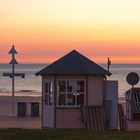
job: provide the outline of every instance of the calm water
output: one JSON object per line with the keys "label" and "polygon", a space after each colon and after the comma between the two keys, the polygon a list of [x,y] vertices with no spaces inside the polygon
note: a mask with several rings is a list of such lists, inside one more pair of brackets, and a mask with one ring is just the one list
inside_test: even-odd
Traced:
{"label": "calm water", "polygon": [[[47,66],[47,63],[46,65],[42,64],[23,64],[21,65],[16,65],[16,72],[21,72],[25,73],[26,76],[25,79],[24,79],[17,77],[15,81],[16,81],[16,92],[27,92],[31,94],[32,93],[41,93],[41,78],[39,75],[38,77],[34,75],[37,72]],[[112,74],[112,76],[107,78],[113,80],[118,80],[119,82],[119,94],[120,96],[124,96],[124,92],[130,88],[131,88],[131,86],[127,84],[126,79],[127,74],[130,72],[135,72],[139,74],[140,76],[140,64],[115,64],[111,65],[110,71]],[[0,92],[11,92],[11,79],[8,77],[4,77],[2,76],[3,72],[9,72],[11,71],[11,67],[10,65],[2,64],[0,66]],[[106,67],[107,66],[102,64],[102,65],[105,69]],[[139,82],[138,85],[136,86],[139,86]]]}

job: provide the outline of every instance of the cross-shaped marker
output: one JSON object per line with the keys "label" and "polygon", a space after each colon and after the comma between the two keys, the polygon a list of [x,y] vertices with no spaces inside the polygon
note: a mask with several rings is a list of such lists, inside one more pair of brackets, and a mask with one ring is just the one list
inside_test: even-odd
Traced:
{"label": "cross-shaped marker", "polygon": [[15,76],[19,76],[20,77],[25,78],[25,74],[23,73],[15,73],[15,64],[19,64],[18,63],[15,58],[15,54],[17,54],[17,50],[16,52],[15,48],[13,44],[12,48],[9,53],[10,54],[12,55],[12,59],[9,64],[13,65],[12,66],[12,73],[3,73],[3,76],[7,76],[11,78],[12,78],[12,116],[14,117],[15,116],[14,111],[14,105],[15,101],[14,100],[15,86]]}

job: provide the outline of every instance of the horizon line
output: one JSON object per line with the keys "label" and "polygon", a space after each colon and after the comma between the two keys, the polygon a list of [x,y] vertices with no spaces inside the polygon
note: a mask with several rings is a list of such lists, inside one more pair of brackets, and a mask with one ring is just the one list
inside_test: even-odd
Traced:
{"label": "horizon line", "polygon": [[[114,65],[115,64],[115,65],[122,65],[125,64],[125,65],[140,65],[140,63],[112,63],[111,65]],[[52,63],[19,63],[19,65],[26,64],[26,65],[31,65],[34,64],[34,65],[37,65],[37,64],[42,64],[42,65],[45,65],[45,64],[52,64],[53,62]],[[7,65],[11,65],[9,63],[0,63],[0,66],[2,64],[6,65],[7,64]],[[95,63],[100,65],[101,64],[102,65],[102,64],[105,65],[106,64],[107,65],[107,63]],[[55,61],[54,61],[55,62]],[[18,64],[17,65],[18,65]]]}

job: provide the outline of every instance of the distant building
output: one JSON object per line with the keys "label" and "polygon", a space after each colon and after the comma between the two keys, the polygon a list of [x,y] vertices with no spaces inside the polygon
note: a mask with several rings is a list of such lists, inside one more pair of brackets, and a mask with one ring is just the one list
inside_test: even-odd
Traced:
{"label": "distant building", "polygon": [[[42,125],[43,128],[88,128],[96,130],[98,126],[104,129],[108,128],[109,129],[118,129],[118,107],[117,109],[118,103],[118,81],[107,81],[106,77],[111,75],[111,73],[87,58],[78,52],[74,50],[73,51],[56,61],[37,73],[36,74],[37,76],[40,75],[42,76]],[[96,127],[94,126],[97,122]]]}

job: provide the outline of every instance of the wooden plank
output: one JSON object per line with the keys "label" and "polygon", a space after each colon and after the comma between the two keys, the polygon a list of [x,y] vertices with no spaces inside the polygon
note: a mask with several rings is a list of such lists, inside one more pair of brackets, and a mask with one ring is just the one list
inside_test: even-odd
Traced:
{"label": "wooden plank", "polygon": [[85,122],[85,127],[90,130],[95,131],[104,131],[105,129],[105,114],[103,106],[84,106],[86,107],[81,107],[81,121],[84,122]]}
{"label": "wooden plank", "polygon": [[91,123],[91,127],[92,131],[95,131],[95,119],[93,115],[93,106],[90,106],[90,113]]}
{"label": "wooden plank", "polygon": [[90,112],[90,108],[91,107],[87,106],[87,110],[88,118],[89,126],[89,130],[92,130],[91,123],[91,117]]}
{"label": "wooden plank", "polygon": [[95,112],[96,124],[97,124],[96,126],[97,132],[99,129],[99,123],[97,111],[97,107],[95,107]]}
{"label": "wooden plank", "polygon": [[93,119],[94,123],[94,130],[97,131],[97,122],[96,118],[95,107],[92,108],[92,113],[94,120]]}
{"label": "wooden plank", "polygon": [[136,103],[137,109],[137,113],[139,113],[139,104],[138,93],[135,93]]}
{"label": "wooden plank", "polygon": [[101,130],[101,121],[99,109],[101,107],[97,106],[96,109],[97,116],[98,124],[98,130]]}
{"label": "wooden plank", "polygon": [[101,122],[101,130],[104,131],[105,130],[104,123],[104,112],[103,107],[100,107],[99,109]]}
{"label": "wooden plank", "polygon": [[84,109],[82,105],[80,107],[81,116],[81,120],[83,123],[85,118],[84,115]]}
{"label": "wooden plank", "polygon": [[100,115],[99,111],[99,107],[96,107],[96,114],[98,125],[98,130],[101,130],[101,125],[100,127],[101,123]]}
{"label": "wooden plank", "polygon": [[138,110],[140,114],[140,92],[137,94],[138,98]]}
{"label": "wooden plank", "polygon": [[86,124],[86,128],[89,129],[89,118],[88,113],[87,106],[85,106],[85,116]]}
{"label": "wooden plank", "polygon": [[92,130],[95,131],[96,130],[95,125],[95,120],[93,110],[94,112],[93,107],[91,107],[91,114],[92,122],[91,120],[92,126]]}
{"label": "wooden plank", "polygon": [[11,73],[3,73],[3,76],[13,77],[14,76],[18,76],[24,78],[25,76],[25,74],[23,73],[13,73],[15,74]]}
{"label": "wooden plank", "polygon": [[125,131],[123,130],[127,130],[127,124],[124,113],[123,107],[120,103],[118,106],[119,116],[119,118],[120,130]]}
{"label": "wooden plank", "polygon": [[138,111],[138,106],[137,101],[138,103],[137,99],[137,95],[138,94],[134,93],[134,99],[135,109],[135,113],[139,112]]}
{"label": "wooden plank", "polygon": [[122,121],[121,110],[120,103],[118,106],[119,116],[119,120],[120,130],[124,129],[123,128]]}
{"label": "wooden plank", "polygon": [[100,130],[100,121],[99,114],[98,107],[95,107],[96,111],[96,117],[98,125],[98,130]]}

